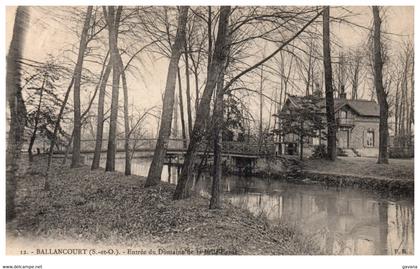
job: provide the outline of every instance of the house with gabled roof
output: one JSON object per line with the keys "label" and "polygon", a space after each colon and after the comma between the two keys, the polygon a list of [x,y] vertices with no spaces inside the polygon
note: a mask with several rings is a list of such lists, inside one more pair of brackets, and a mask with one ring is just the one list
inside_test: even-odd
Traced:
{"label": "house with gabled roof", "polygon": [[[334,103],[337,132],[337,148],[345,154],[349,156],[367,156],[374,157],[378,155],[379,137],[379,106],[376,102],[367,100],[351,100],[347,99],[345,94],[341,94],[339,98],[334,99]],[[279,154],[297,154],[299,148],[299,138],[297,134],[287,134],[277,138],[277,150]],[[287,113],[291,111],[299,111],[306,99],[300,96],[289,96],[282,109],[279,113]],[[304,155],[306,150],[306,155],[310,154],[312,147],[321,143],[326,144],[326,141],[318,137],[304,140]],[[319,111],[326,119],[325,98],[320,98],[318,103]],[[281,121],[280,119],[276,128],[281,128]],[[326,130],[321,131],[326,132]]]}

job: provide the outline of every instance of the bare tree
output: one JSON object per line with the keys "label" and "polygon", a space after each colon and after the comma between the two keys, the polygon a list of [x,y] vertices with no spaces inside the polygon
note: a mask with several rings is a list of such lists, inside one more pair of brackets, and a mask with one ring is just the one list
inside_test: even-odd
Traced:
{"label": "bare tree", "polygon": [[[81,121],[81,126],[83,127],[87,121],[88,119],[89,113],[94,101],[96,96],[101,89],[103,83],[107,83],[109,75],[112,69],[112,64],[109,60],[107,65],[107,62],[109,54],[108,52],[102,64],[102,68],[97,85],[95,87],[93,94],[93,96],[91,97],[87,107],[80,117]],[[64,157],[61,164],[65,165],[67,161],[69,150],[70,152],[70,147],[73,141],[75,132],[74,131],[74,127],[73,130],[66,147],[66,151]],[[102,110],[103,108],[103,102],[102,104]],[[105,91],[102,93],[105,94]],[[97,105],[100,106],[100,104]]]}
{"label": "bare tree", "polygon": [[99,168],[102,149],[103,132],[104,120],[104,107],[106,90],[107,82],[111,72],[112,68],[112,63],[110,60],[106,68],[103,76],[100,82],[98,100],[97,124],[96,129],[96,137],[94,154],[91,167],[92,170]]}
{"label": "bare tree", "polygon": [[[187,38],[185,38],[184,41],[184,50],[185,70],[186,90],[187,104],[187,108],[188,128],[188,133],[190,138],[191,136],[193,123],[192,116],[191,101],[190,80],[190,75],[189,56],[190,52],[189,51],[190,47],[189,47],[187,42]],[[195,97],[198,98],[198,97],[199,96]]]}
{"label": "bare tree", "polygon": [[130,147],[130,143],[129,139],[130,133],[129,119],[128,110],[128,89],[126,77],[124,69],[124,67],[120,54],[118,54],[120,66],[120,70],[122,70],[121,75],[123,85],[124,105],[124,125],[125,133],[124,131],[125,137],[124,147],[125,153],[125,175],[131,175],[131,168]]}
{"label": "bare tree", "polygon": [[358,90],[361,80],[362,82],[363,68],[362,63],[363,57],[362,53],[360,49],[357,49],[351,53],[349,58],[347,62],[348,63],[347,68],[348,76],[350,80],[351,84],[351,99],[356,100],[357,100],[359,96]]}
{"label": "bare tree", "polygon": [[21,92],[21,65],[19,61],[22,56],[22,53],[26,29],[29,18],[29,13],[27,8],[22,6],[18,6],[16,12],[12,37],[7,57],[6,90],[10,113],[10,127],[8,135],[8,140],[6,154],[6,221],[10,221],[16,216],[15,207],[16,183],[16,173],[19,167],[20,152],[24,138],[24,130],[26,122],[26,111]]}
{"label": "bare tree", "polygon": [[116,13],[113,6],[109,6],[107,12],[107,8],[103,6],[103,10],[107,21],[109,36],[109,48],[111,56],[110,59],[113,64],[112,92],[111,103],[111,111],[109,132],[108,139],[107,157],[105,171],[115,171],[116,138],[117,129],[118,107],[119,86],[120,78],[120,68],[118,46],[118,30],[120,18],[122,10],[121,6],[118,7]]}
{"label": "bare tree", "polygon": [[88,6],[80,41],[77,63],[75,68],[74,77],[75,77],[74,82],[74,134],[73,145],[72,160],[71,167],[80,167],[80,152],[81,134],[80,97],[80,93],[81,77],[82,73],[83,63],[85,52],[87,45],[87,39],[93,7],[92,6]]}
{"label": "bare tree", "polygon": [[[210,71],[207,76],[207,80],[205,88],[202,95],[193,131],[193,135],[188,148],[181,175],[174,194],[174,199],[182,199],[190,196],[190,188],[192,181],[192,173],[194,165],[193,161],[200,142],[205,133],[208,120],[212,93],[216,85],[218,76],[220,75],[223,69],[223,61],[214,55],[229,54],[226,47],[222,49],[217,45],[226,44],[226,40],[221,39],[219,44],[216,43],[214,47],[215,49],[210,65]],[[317,9],[307,11],[311,13],[315,11],[315,15],[304,23],[302,27],[297,28],[296,32],[292,31],[292,35],[285,40],[281,40],[279,47],[277,48],[267,56],[254,64],[243,69],[231,78],[224,86],[224,93],[234,84],[238,82],[242,77],[256,69],[263,64],[268,61],[287,46],[311,25],[322,13]],[[274,14],[245,17],[243,20],[239,19],[237,23],[232,25],[232,34],[248,22],[267,16],[278,18],[279,14]],[[238,44],[244,44],[249,41],[265,35],[264,34],[255,36],[240,38],[229,44],[233,47]],[[216,40],[219,38],[220,28],[219,28]],[[222,17],[220,11],[219,24],[221,28],[220,19]],[[239,46],[234,50],[238,50],[243,46]],[[247,32],[242,29],[241,33]],[[217,70],[216,74],[212,73]],[[219,50],[216,54],[216,49]]]}
{"label": "bare tree", "polygon": [[334,96],[332,82],[331,52],[330,45],[330,17],[329,13],[330,9],[329,6],[325,6],[323,12],[323,51],[325,82],[325,97],[326,103],[327,125],[327,142],[328,158],[333,161],[336,159],[336,125],[334,113]]}
{"label": "bare tree", "polygon": [[338,84],[337,88],[337,92],[339,95],[340,96],[343,94],[345,94],[345,90],[347,77],[346,76],[347,65],[347,61],[346,57],[342,51],[339,54],[338,65],[337,72],[338,70],[337,79]]}
{"label": "bare tree", "polygon": [[28,151],[29,161],[31,162],[33,161],[33,157],[32,150],[36,137],[38,129],[39,117],[40,117],[41,107],[43,99],[43,95],[46,81],[47,77],[47,75],[48,74],[44,73],[42,84],[39,90],[39,100],[36,113],[33,131],[29,142]]}
{"label": "bare tree", "polygon": [[52,159],[54,147],[55,147],[57,140],[58,131],[60,127],[60,123],[62,119],[65,108],[66,107],[69,96],[74,83],[74,76],[73,76],[68,87],[63,101],[61,105],[60,109],[54,129],[53,134],[51,141],[49,150],[48,157],[47,167],[45,175],[44,190],[49,190],[49,175]]}
{"label": "bare tree", "polygon": [[171,50],[171,57],[168,69],[165,91],[163,99],[163,108],[158,139],[157,142],[153,158],[145,185],[146,187],[156,185],[160,182],[164,159],[166,152],[171,129],[172,118],[174,107],[174,100],[176,81],[179,60],[181,55],[185,37],[185,31],[189,6],[184,6],[180,8],[178,20],[178,28],[174,43]]}
{"label": "bare tree", "polygon": [[222,170],[222,142],[223,138],[222,137],[223,121],[224,102],[223,98],[224,94],[223,87],[224,75],[223,72],[217,83],[216,89],[216,99],[214,104],[213,115],[213,156],[214,160],[213,163],[213,178],[211,196],[209,208],[214,209],[221,208],[220,190],[221,186]]}
{"label": "bare tree", "polygon": [[402,51],[399,55],[399,60],[396,68],[398,73],[400,73],[399,78],[399,92],[396,92],[396,112],[398,108],[398,115],[396,123],[398,123],[398,131],[395,135],[398,139],[399,145],[403,147],[411,146],[412,125],[414,122],[413,111],[414,101],[414,72],[413,68],[414,64],[414,50],[411,42],[407,42],[402,48]]}
{"label": "bare tree", "polygon": [[387,94],[384,87],[383,82],[383,66],[384,62],[382,56],[381,33],[381,25],[382,21],[380,15],[380,11],[378,6],[372,6],[373,18],[373,45],[374,67],[374,82],[378,101],[380,108],[379,138],[379,148],[378,163],[383,164],[388,164],[388,107]]}
{"label": "bare tree", "polygon": [[314,77],[314,71],[316,67],[317,53],[317,48],[315,36],[311,32],[309,35],[309,40],[303,42],[305,46],[305,50],[302,54],[304,55],[300,57],[293,51],[289,52],[293,58],[296,58],[297,67],[298,67],[297,71],[305,84],[305,95],[308,96],[311,94],[311,87],[313,92],[313,86],[315,78]]}
{"label": "bare tree", "polygon": [[194,164],[195,154],[201,140],[205,132],[209,118],[211,97],[213,93],[214,89],[222,74],[226,58],[228,54],[227,37],[228,39],[228,23],[230,12],[230,6],[222,6],[220,9],[220,14],[217,38],[215,45],[215,49],[213,54],[205,88],[199,105],[196,119],[185,158],[181,174],[173,197],[175,200],[179,199],[183,199],[190,196],[190,188],[192,181],[192,171]]}
{"label": "bare tree", "polygon": [[409,146],[412,146],[412,142],[411,138],[412,132],[411,128],[414,123],[414,93],[415,85],[414,64],[414,49],[412,45],[411,48],[412,53],[410,54],[411,56],[411,77],[410,75],[411,83],[411,89],[410,108],[410,114],[408,123],[410,127],[409,132],[410,137],[409,140]]}
{"label": "bare tree", "polygon": [[[178,78],[179,100],[179,104],[181,123],[181,130],[183,142],[183,145],[186,149],[187,144],[186,138],[187,140],[186,132],[185,121],[184,110],[184,106],[182,90],[181,75],[179,67],[178,70]],[[187,94],[188,96],[188,91]]]}
{"label": "bare tree", "polygon": [[[66,90],[64,99],[60,105],[60,109],[59,113],[58,113],[51,140],[50,141],[50,145],[48,155],[48,160],[45,179],[44,189],[49,190],[49,175],[52,159],[54,148],[57,143],[59,131],[61,129],[60,125],[63,119],[68,100],[75,81],[75,77],[76,67],[74,67],[69,85]],[[106,26],[99,26],[98,24],[101,19],[95,20],[96,16],[96,11],[94,16],[92,15],[93,20],[92,24],[89,25],[88,36],[86,39],[86,47],[85,51],[87,55],[93,49],[87,49],[88,43],[92,41]],[[72,14],[76,16],[79,16],[79,11],[75,11],[78,13]],[[81,123],[83,120],[83,113],[80,117]],[[68,143],[72,142],[73,138],[71,137]],[[86,19],[86,15],[83,15],[84,19]],[[58,22],[63,23],[62,20]],[[91,101],[89,107],[92,105]],[[72,131],[72,136],[74,136],[74,134]],[[67,158],[64,158],[63,160],[63,161]]]}

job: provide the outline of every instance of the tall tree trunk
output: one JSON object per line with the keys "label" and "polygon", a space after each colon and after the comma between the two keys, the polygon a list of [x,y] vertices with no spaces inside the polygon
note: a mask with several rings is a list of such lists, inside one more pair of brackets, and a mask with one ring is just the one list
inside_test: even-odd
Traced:
{"label": "tall tree trunk", "polygon": [[224,104],[223,99],[224,93],[223,84],[224,76],[223,73],[217,83],[217,87],[216,100],[214,105],[213,116],[213,151],[214,155],[213,168],[213,178],[211,196],[209,208],[213,209],[222,208],[220,194],[222,175],[222,138],[223,121]]}
{"label": "tall tree trunk", "polygon": [[[280,91],[278,101],[277,114],[279,115],[281,112],[283,102],[281,101],[284,99],[282,99],[284,88],[284,83],[283,81],[285,80],[284,75],[285,75],[284,66],[284,58],[282,53],[280,53],[281,60],[280,65],[280,76],[281,74],[280,81]],[[278,154],[281,155],[282,153],[282,136],[279,132],[277,135],[278,143]],[[281,120],[276,117],[275,118],[277,121],[275,128],[279,130],[281,129]]]}
{"label": "tall tree trunk", "polygon": [[108,13],[105,6],[104,9],[107,19],[108,28],[109,36],[109,47],[111,54],[111,60],[113,64],[112,92],[111,103],[111,110],[109,130],[108,141],[107,155],[105,171],[115,171],[116,140],[117,129],[118,109],[119,90],[120,78],[120,68],[118,46],[118,36],[119,14],[121,14],[121,6],[118,7],[117,12],[117,16],[115,16],[115,10],[113,6],[108,7]]}
{"label": "tall tree trunk", "polygon": [[[212,29],[212,7],[210,6],[208,6],[208,10],[207,27],[208,49],[207,68],[207,75],[210,71],[210,69],[212,58],[213,44]],[[197,97],[198,99],[198,96]]]}
{"label": "tall tree trunk", "polygon": [[[352,79],[352,94],[351,98],[354,100],[357,100],[358,98],[358,93],[359,77],[361,60],[361,56],[358,54],[355,57],[355,63],[354,61],[355,66],[354,67],[354,71]],[[355,52],[357,53],[359,53],[359,51]]]}
{"label": "tall tree trunk", "polygon": [[104,120],[104,104],[106,92],[106,88],[107,84],[113,65],[112,61],[109,61],[104,73],[100,86],[99,90],[98,101],[98,112],[97,119],[96,138],[94,156],[92,162],[91,169],[94,170],[99,168],[102,149],[103,132]]}
{"label": "tall tree trunk", "polygon": [[33,157],[32,150],[34,143],[36,139],[36,135],[38,127],[40,112],[42,103],[43,95],[46,79],[46,75],[45,73],[43,80],[40,91],[40,95],[37,109],[35,118],[34,127],[30,140],[28,150],[29,161],[31,162],[33,161]]}
{"label": "tall tree trunk", "polygon": [[128,112],[128,88],[125,73],[123,69],[122,61],[119,63],[121,63],[120,67],[122,71],[122,75],[121,73],[123,86],[124,102],[124,117],[125,137],[124,149],[125,151],[125,175],[131,175],[131,164],[129,138],[130,129],[129,125]]}
{"label": "tall tree trunk", "polygon": [[408,104],[407,100],[408,90],[408,83],[407,78],[408,78],[407,74],[408,70],[407,61],[407,56],[405,56],[404,63],[404,70],[403,75],[402,86],[401,91],[402,89],[401,104],[401,138],[402,146],[405,147],[406,145],[406,141],[407,127],[406,123],[408,108],[407,109]]}
{"label": "tall tree trunk", "polygon": [[330,37],[329,6],[324,7],[323,14],[323,58],[324,63],[325,83],[325,97],[326,103],[327,125],[327,144],[328,158],[333,161],[336,159],[336,125],[334,113],[334,95],[332,81],[331,53],[330,44]]}
{"label": "tall tree trunk", "polygon": [[[104,72],[106,72],[106,67],[110,66],[108,62],[108,66],[106,63],[108,58],[108,53],[103,63],[101,72],[100,74],[98,83],[95,88],[94,93],[89,102],[88,106],[85,110],[81,115],[81,125],[83,126],[84,123],[86,119],[86,117],[90,110],[92,106],[99,89],[101,84],[101,82],[104,78]],[[62,165],[66,164],[71,145],[73,141],[74,135],[74,127],[73,130],[68,142],[63,160],[62,161]],[[109,77],[105,78],[108,79],[108,78]]]}
{"label": "tall tree trunk", "polygon": [[345,93],[346,76],[345,69],[345,63],[344,56],[342,52],[339,53],[339,54],[338,73],[338,84],[337,91],[338,97]]}
{"label": "tall tree trunk", "polygon": [[187,139],[186,135],[185,120],[184,112],[183,97],[182,91],[181,76],[180,70],[178,67],[178,77],[179,95],[179,104],[181,123],[181,128],[183,143],[183,147],[185,148],[187,147],[187,143],[186,139]]}
{"label": "tall tree trunk", "polygon": [[[411,92],[409,97],[409,91],[407,86],[407,101],[406,99],[407,107],[406,105],[407,109],[406,115],[407,115],[406,123],[407,131],[406,133],[407,135],[406,143],[407,141],[407,147],[410,147],[411,135],[412,128],[411,127],[411,99],[412,95]],[[408,80],[408,74],[407,76],[407,82]],[[408,82],[407,85],[408,87]]]}
{"label": "tall tree trunk", "polygon": [[[178,116],[179,112],[178,114],[179,105],[178,96],[177,94],[174,94],[174,104],[173,119],[171,133],[171,137],[175,139],[176,139],[179,137],[178,130],[179,132]],[[176,88],[175,89],[176,91]]]}
{"label": "tall tree trunk", "polygon": [[[189,63],[189,58],[188,56],[190,52],[187,43],[186,38],[184,44],[185,63],[185,67],[186,85],[186,93],[187,109],[188,125],[188,129],[189,137],[191,137],[192,131],[193,122],[192,119],[191,98],[190,87],[190,82]],[[198,99],[198,94],[197,97]]]}
{"label": "tall tree trunk", "polygon": [[259,137],[258,144],[259,151],[260,151],[262,146],[263,140],[263,121],[262,123],[263,117],[263,75],[264,65],[261,65],[260,81],[260,85],[259,104]]}
{"label": "tall tree trunk", "polygon": [[179,59],[181,55],[185,37],[188,11],[189,7],[187,5],[180,8],[178,20],[178,27],[174,43],[172,47],[171,57],[169,65],[163,102],[163,108],[158,138],[152,162],[149,171],[145,186],[147,187],[157,185],[160,181],[164,160],[168,145],[168,140],[170,135],[174,104],[174,99],[176,82]]}
{"label": "tall tree trunk", "polygon": [[395,98],[394,107],[395,107],[394,114],[394,142],[396,137],[397,138],[399,134],[398,134],[399,116],[399,85],[400,85],[399,81],[397,81],[396,86]]}
{"label": "tall tree trunk", "polygon": [[199,81],[199,73],[198,69],[194,67],[194,72],[195,90],[196,97],[195,100],[195,114],[197,114],[200,100],[200,96]]}
{"label": "tall tree trunk", "polygon": [[380,108],[379,140],[379,148],[378,163],[383,164],[381,163],[388,164],[388,109],[387,94],[384,88],[382,78],[383,80],[382,68],[383,70],[383,65],[381,39],[381,20],[378,6],[374,6],[372,7],[374,26],[373,36],[374,68],[374,78],[377,97]]}
{"label": "tall tree trunk", "polygon": [[19,61],[22,56],[25,32],[29,18],[29,14],[26,7],[18,6],[16,12],[11,43],[7,57],[6,89],[7,97],[10,113],[10,124],[7,143],[6,158],[6,222],[10,221],[16,216],[15,207],[16,183],[16,173],[19,168],[19,162],[20,154],[24,138],[24,130],[26,123],[26,110],[21,91],[21,66]]}
{"label": "tall tree trunk", "polygon": [[410,128],[409,137],[409,146],[411,147],[413,146],[412,142],[413,142],[411,138],[412,134],[411,132],[412,124],[414,124],[414,85],[414,54],[413,56],[413,60],[411,68],[412,68],[411,73],[411,88],[410,107],[410,111],[409,124]]}
{"label": "tall tree trunk", "polygon": [[48,156],[47,169],[46,169],[44,186],[44,190],[49,190],[49,175],[52,159],[54,147],[56,144],[57,137],[60,124],[69,96],[74,83],[74,76],[73,76],[67,89],[62,105],[61,105],[59,113],[57,117],[57,120],[54,127],[53,135],[51,140],[50,145]]}
{"label": "tall tree trunk", "polygon": [[403,98],[404,92],[403,81],[401,81],[401,83],[400,88],[401,92],[399,100],[399,105],[398,122],[398,133],[400,137],[403,136],[403,124],[404,120],[403,119],[403,115],[402,113],[404,109],[403,108]]}
{"label": "tall tree trunk", "polygon": [[182,199],[190,196],[190,187],[192,180],[192,172],[194,165],[194,161],[196,152],[202,139],[205,134],[210,111],[210,104],[212,95],[217,82],[222,74],[225,62],[228,55],[228,48],[227,44],[229,17],[231,8],[228,6],[222,6],[220,9],[220,14],[217,38],[208,76],[207,80],[199,106],[194,126],[193,131],[185,158],[182,170],[173,198],[176,199]]}
{"label": "tall tree trunk", "polygon": [[66,150],[62,161],[62,165],[65,165],[67,161],[69,152],[70,152],[71,144],[73,143],[74,133],[74,128],[72,132],[72,133],[66,146]]}
{"label": "tall tree trunk", "polygon": [[[313,79],[311,76],[311,74],[313,75],[313,72],[312,73],[310,72],[314,70],[313,69],[312,62],[313,62],[312,57],[313,59],[313,41],[311,38],[311,41],[309,51],[308,67],[307,72],[306,90],[306,96],[309,96],[310,94],[310,86]],[[313,89],[312,90],[313,92]]]}
{"label": "tall tree trunk", "polygon": [[403,141],[404,143],[403,145],[405,148],[410,147],[411,125],[410,117],[411,107],[410,101],[409,80],[411,52],[410,51],[409,46],[406,46],[405,51],[405,55],[404,88],[404,113],[403,111],[404,116],[404,120],[403,125],[405,126],[404,131],[404,137]]}
{"label": "tall tree trunk", "polygon": [[125,70],[123,62],[120,54],[118,49],[117,48],[118,55],[117,53],[118,58],[119,68],[121,73],[121,77],[123,86],[124,104],[124,130],[125,138],[124,142],[125,158],[125,172],[124,172],[126,176],[131,175],[131,167],[130,146],[130,129],[129,122],[128,101],[128,87],[127,83]]}
{"label": "tall tree trunk", "polygon": [[303,152],[304,136],[303,134],[304,130],[304,122],[303,119],[300,123],[300,127],[301,131],[299,138],[300,150],[299,148],[300,160],[303,161]]}
{"label": "tall tree trunk", "polygon": [[410,117],[410,113],[409,92],[409,81],[408,83],[409,76],[410,54],[409,50],[406,46],[405,53],[405,64],[403,76],[404,78],[404,93],[405,91],[404,98],[404,123],[405,127],[404,132],[405,136],[403,142],[404,140],[404,147],[410,146],[409,145],[409,139],[411,131]]}
{"label": "tall tree trunk", "polygon": [[75,79],[74,84],[74,133],[73,144],[72,159],[71,168],[80,167],[80,158],[81,124],[80,96],[81,77],[83,65],[84,56],[87,45],[87,40],[88,32],[90,25],[90,21],[92,14],[93,6],[88,6],[83,28],[82,31],[80,41],[78,56],[74,74]]}

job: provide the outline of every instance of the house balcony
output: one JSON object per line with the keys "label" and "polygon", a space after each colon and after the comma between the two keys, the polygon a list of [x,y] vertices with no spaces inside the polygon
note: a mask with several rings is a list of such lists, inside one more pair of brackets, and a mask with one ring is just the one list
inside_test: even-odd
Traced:
{"label": "house balcony", "polygon": [[352,118],[337,118],[337,120],[338,126],[343,127],[353,127],[354,125],[354,119]]}

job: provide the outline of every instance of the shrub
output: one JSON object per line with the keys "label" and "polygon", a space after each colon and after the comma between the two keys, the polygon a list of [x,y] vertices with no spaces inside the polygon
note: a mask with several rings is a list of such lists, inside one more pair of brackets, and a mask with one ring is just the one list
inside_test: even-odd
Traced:
{"label": "shrub", "polygon": [[347,157],[348,155],[347,154],[342,148],[338,147],[337,150],[337,156]]}
{"label": "shrub", "polygon": [[408,158],[413,158],[414,156],[414,147],[410,148],[408,147],[402,148],[404,147],[391,147],[388,149],[389,157],[392,158],[401,158],[399,159]]}
{"label": "shrub", "polygon": [[327,157],[327,152],[326,145],[322,144],[315,146],[312,151],[312,158],[317,159],[323,159]]}

